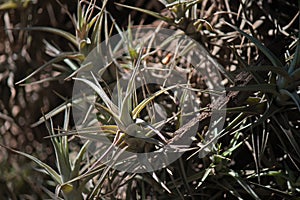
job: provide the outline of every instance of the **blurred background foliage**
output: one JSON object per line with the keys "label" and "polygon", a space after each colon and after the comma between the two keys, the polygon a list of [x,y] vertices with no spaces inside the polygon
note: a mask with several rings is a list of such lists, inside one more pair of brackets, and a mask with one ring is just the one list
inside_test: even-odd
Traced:
{"label": "blurred background foliage", "polygon": [[[52,68],[46,68],[33,76],[31,81],[48,80],[38,84],[15,85],[15,83],[27,76],[52,58],[46,43],[53,45],[62,52],[74,52],[76,48],[66,39],[49,32],[24,29],[26,27],[53,27],[76,35],[72,18],[77,13],[77,3],[69,1],[11,0],[0,2],[0,143],[7,147],[13,148],[34,156],[56,169],[54,151],[50,140],[45,138],[49,134],[44,124],[32,126],[42,116],[65,101],[60,95],[67,99],[71,99],[73,80],[64,80],[65,76],[56,76],[62,70],[60,62]],[[199,162],[196,157],[186,162],[179,161],[174,164],[174,176],[171,181],[178,183],[179,187],[167,186],[178,192],[172,195],[179,199],[207,198],[250,199],[298,199],[300,184],[299,126],[300,122],[299,111],[289,98],[287,105],[275,104],[274,109],[282,110],[277,114],[266,115],[265,121],[248,129],[239,130],[235,127],[219,140],[216,151]],[[162,20],[166,21],[164,26],[173,29],[181,29],[205,46],[219,63],[234,77],[243,69],[247,69],[251,66],[269,66],[273,64],[268,57],[260,51],[257,44],[243,36],[239,30],[243,30],[252,35],[267,47],[283,63],[289,63],[289,56],[295,54],[299,31],[299,7],[297,1],[271,0],[248,1],[236,0],[221,0],[185,1],[194,2],[196,15],[179,12],[184,7],[169,4],[178,1],[132,0],[107,1],[106,9],[112,16],[119,27],[126,28],[130,18],[134,25],[150,25],[157,26]],[[48,176],[39,173],[35,163],[0,146],[0,198],[5,199],[41,199],[48,198],[47,191],[55,192],[55,186]],[[264,83],[270,84],[272,70],[267,67],[264,72],[259,71],[258,81],[251,82],[254,88],[235,88],[245,93],[241,98],[231,100],[228,104],[228,108],[256,104],[246,102],[250,97],[256,101],[269,100]],[[164,188],[152,189],[151,180],[144,182],[137,176],[131,190],[137,195],[131,195],[132,200],[141,195],[148,196],[152,192],[155,200]],[[263,107],[250,107],[256,114],[239,116],[236,112],[229,112],[227,126],[235,118],[243,124],[254,124],[267,109]],[[53,117],[53,123],[62,126],[64,114]],[[114,193],[105,197],[120,199],[122,195]],[[76,143],[70,147],[70,152],[79,150]],[[224,78],[226,86],[237,85]],[[226,25],[224,21],[239,28],[238,30]],[[295,79],[296,88],[299,92],[299,79]],[[102,7],[102,1],[97,1],[95,5]],[[142,189],[146,188],[151,192],[144,194]],[[172,197],[170,193],[161,198]],[[137,185],[148,183],[143,188]],[[192,155],[185,154],[183,160]],[[128,6],[118,6],[115,2]],[[235,83],[245,81],[236,79]],[[198,18],[203,20],[195,24]],[[236,135],[234,131],[242,133]],[[166,183],[171,178],[166,178]],[[109,21],[110,26],[114,23]]]}

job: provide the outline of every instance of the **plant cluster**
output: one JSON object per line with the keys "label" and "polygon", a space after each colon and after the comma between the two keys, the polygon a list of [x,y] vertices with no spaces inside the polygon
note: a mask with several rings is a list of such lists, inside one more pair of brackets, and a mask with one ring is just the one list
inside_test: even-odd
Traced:
{"label": "plant cluster", "polygon": [[[70,11],[63,2],[56,2],[67,17],[73,30],[47,26],[30,26],[23,20],[19,25],[14,27],[9,18],[14,9],[24,12],[35,8],[35,3],[27,1],[8,1],[0,5],[1,18],[6,26],[2,31],[7,37],[0,37],[4,42],[0,49],[4,52],[0,57],[1,91],[4,95],[0,102],[1,143],[0,159],[5,160],[5,156],[14,152],[34,162],[37,168],[48,176],[40,187],[32,186],[39,195],[30,198],[42,198],[45,194],[54,199],[182,199],[296,199],[300,192],[300,137],[299,133],[300,119],[300,43],[300,1],[273,1],[269,4],[262,0],[256,1],[166,0],[150,1],[152,5],[165,8],[156,11],[136,5],[129,1],[115,2],[104,0],[100,2],[79,0],[75,11]],[[95,122],[100,126],[94,127],[75,127],[71,114],[81,108],[80,103],[90,102],[89,95],[85,98],[65,96],[54,88],[55,94],[64,102],[53,108],[45,107],[42,116],[32,127],[45,126],[48,134],[44,139],[51,143],[55,158],[41,159],[41,154],[17,150],[8,135],[25,135],[29,139],[31,134],[22,132],[19,110],[26,108],[26,102],[21,102],[21,95],[27,92],[31,94],[26,100],[34,99],[35,90],[52,83],[59,87],[73,85],[75,81],[83,84],[97,96],[94,110],[96,114],[94,119],[85,118],[88,123]],[[112,11],[124,12],[129,9],[133,14],[138,12],[150,16],[157,29],[164,27],[187,35],[200,44],[220,63],[219,69],[222,73],[222,80],[218,81],[226,88],[225,95],[211,103],[210,95],[221,91],[209,91],[205,74],[197,73],[187,60],[177,59],[188,55],[189,46],[185,49],[176,49],[176,55],[155,49],[146,49],[132,40],[133,29],[143,26],[132,24],[132,17],[128,15],[128,24],[124,27],[117,23],[118,14]],[[118,171],[102,160],[107,153],[102,151],[99,157],[91,155],[89,148],[93,141],[106,137],[112,142],[110,148],[116,146],[131,152],[148,152],[172,141],[177,134],[184,134],[187,128],[197,125],[197,133],[189,147],[183,147],[184,154],[173,163],[160,170],[141,174]],[[127,45],[128,53],[122,54],[120,58],[108,60],[103,71],[90,71],[91,63],[84,63],[88,56],[102,42],[107,42],[116,32],[121,36],[121,40]],[[32,64],[28,51],[35,42],[31,34],[37,32],[48,33],[43,40],[44,47],[43,51],[49,60],[35,69],[30,68],[22,73],[22,77],[16,73],[21,57]],[[155,85],[150,85],[137,89],[135,85],[137,79],[141,79],[140,70],[147,70],[149,66],[158,79],[173,71],[186,74],[188,82],[174,84],[167,87]],[[210,140],[206,142],[205,135],[209,134],[209,122],[212,117],[212,110],[218,110],[226,113],[225,126]],[[2,186],[0,193],[15,200],[21,196],[11,195],[16,187],[9,184],[11,172],[7,170],[9,163],[3,162],[0,168],[5,169],[0,177]],[[197,94],[192,107],[197,116],[186,122],[179,105],[186,105],[185,99],[191,91]],[[141,127],[137,134],[143,133],[156,136],[135,139],[130,133],[132,127]],[[9,47],[14,44],[17,35],[24,48],[17,55]],[[120,77],[131,74],[126,88],[121,88]],[[173,91],[179,88],[189,88],[180,98]],[[112,88],[116,88],[117,99],[114,99]],[[168,45],[173,41],[167,39],[163,45]],[[28,178],[26,182],[33,184],[34,180]],[[32,177],[33,172],[22,171],[18,173],[29,173]],[[160,120],[160,116],[164,116],[167,120]],[[216,140],[216,144],[212,146],[208,145]],[[61,43],[57,37],[65,39]],[[161,65],[168,70],[163,72]],[[178,125],[184,120],[183,127]],[[55,159],[55,164],[51,163],[51,159]],[[53,8],[48,6],[48,13]],[[33,116],[26,113],[22,116]],[[20,95],[17,101],[15,95]],[[158,115],[152,111],[157,110]]]}

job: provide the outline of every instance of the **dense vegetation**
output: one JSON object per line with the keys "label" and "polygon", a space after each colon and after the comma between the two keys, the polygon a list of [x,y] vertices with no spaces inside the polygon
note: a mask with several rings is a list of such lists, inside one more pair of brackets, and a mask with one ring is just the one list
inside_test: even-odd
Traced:
{"label": "dense vegetation", "polygon": [[[75,3],[69,1],[12,0],[0,2],[0,171],[0,199],[43,199],[47,198],[70,199],[270,199],[297,199],[300,194],[300,49],[299,39],[300,1],[268,0],[249,1],[235,0],[193,0],[185,1],[165,0],[79,1]],[[129,173],[116,170],[99,161],[88,152],[89,139],[95,139],[95,130],[76,129],[71,113],[76,109],[71,105],[74,78],[92,49],[113,35],[146,25],[181,31],[202,45],[219,64],[223,70],[221,82],[226,89],[225,97],[218,102],[211,102],[207,92],[206,77],[202,74],[191,72],[188,76],[189,83],[197,93],[197,101],[201,102],[201,109],[198,116],[184,125],[191,126],[195,122],[199,123],[198,132],[188,150],[177,160],[165,168],[149,173]],[[96,86],[98,95],[96,106],[98,121],[107,137],[116,144],[135,152],[146,152],[146,140],[138,147],[124,129],[127,114],[141,117],[146,121],[151,117],[146,108],[154,107],[154,102],[162,104],[165,108],[177,106],[166,88],[151,86],[146,95],[137,97],[136,101],[117,105],[120,112],[116,114],[110,101],[108,80]],[[170,65],[174,61],[167,52],[157,53],[142,57],[142,51],[133,45],[130,55],[123,55],[121,71],[112,70],[116,83],[120,74],[133,72],[137,63],[144,59],[155,67],[161,64]],[[200,159],[198,153],[207,150],[203,146],[208,129],[212,109],[217,108],[226,103],[226,120],[222,130],[218,130],[217,143]],[[158,143],[173,139],[167,132],[185,133],[183,129],[177,126],[178,122],[168,115],[169,120],[163,126],[163,136],[153,138],[151,149]],[[190,69],[186,62],[179,61],[179,67],[173,70]],[[91,87],[96,85],[87,80],[81,80]],[[177,113],[177,108],[167,113]],[[130,104],[132,108],[123,107]]]}

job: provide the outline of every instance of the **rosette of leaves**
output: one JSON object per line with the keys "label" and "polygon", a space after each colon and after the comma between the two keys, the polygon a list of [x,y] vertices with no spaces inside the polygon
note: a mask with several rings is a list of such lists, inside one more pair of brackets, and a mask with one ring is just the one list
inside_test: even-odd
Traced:
{"label": "rosette of leaves", "polygon": [[159,13],[145,9],[140,8],[116,3],[116,5],[142,12],[152,16],[156,18],[166,22],[170,25],[172,25],[182,30],[189,36],[198,41],[200,40],[199,36],[199,31],[205,29],[211,31],[213,28],[207,20],[203,19],[198,19],[198,10],[197,8],[198,4],[202,2],[202,0],[191,0],[193,1],[187,0],[158,0],[171,12],[171,17],[165,16]]}
{"label": "rosette of leaves", "polygon": [[[80,69],[80,65],[91,50],[104,40],[101,32],[105,32],[105,38],[109,38],[110,34],[110,29],[108,26],[108,22],[111,18],[109,14],[105,9],[107,1],[103,1],[101,8],[96,6],[96,1],[87,2],[85,1],[78,1],[77,11],[76,15],[72,16],[64,5],[61,4],[61,6],[69,16],[75,29],[75,34],[53,27],[21,27],[17,29],[32,31],[41,31],[60,36],[66,40],[68,44],[72,49],[71,51],[63,51],[56,44],[52,44],[45,39],[44,41],[46,50],[45,51],[52,59],[48,61],[21,80],[20,80],[15,84],[33,84],[59,80],[63,79],[66,80],[75,75]],[[43,72],[45,69],[51,67],[52,72],[56,71],[57,73],[51,77],[33,82],[31,79],[39,73]]]}
{"label": "rosette of leaves", "polygon": [[[297,39],[292,43],[291,49],[295,49],[293,54],[288,53],[288,58],[287,56],[284,64],[267,48],[257,39],[243,31],[238,28],[228,24],[230,26],[248,39],[255,44],[256,47],[268,58],[272,65],[256,66],[247,66],[244,70],[251,72],[258,85],[250,85],[239,87],[233,87],[229,90],[249,90],[255,91],[259,90],[271,94],[270,99],[276,106],[296,106],[300,112],[300,110],[299,83],[300,85],[300,43],[299,45],[300,32]],[[271,72],[269,76],[268,82],[264,82],[264,78],[259,76],[259,73],[255,73],[260,71]]]}

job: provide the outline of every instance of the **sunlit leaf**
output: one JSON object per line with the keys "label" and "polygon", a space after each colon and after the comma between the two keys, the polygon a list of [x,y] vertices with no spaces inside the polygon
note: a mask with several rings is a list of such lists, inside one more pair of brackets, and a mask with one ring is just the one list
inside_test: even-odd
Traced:
{"label": "sunlit leaf", "polygon": [[96,80],[94,76],[93,78],[96,83],[94,83],[91,81],[86,79],[80,78],[72,78],[75,80],[81,81],[85,83],[95,91],[101,98],[109,109],[117,115],[118,115],[119,112],[117,107],[110,99],[107,95],[104,90],[97,81],[97,78]]}
{"label": "sunlit leaf", "polygon": [[231,170],[229,174],[243,187],[246,192],[247,190],[247,193],[251,195],[254,199],[259,200],[260,200],[259,196],[256,193],[250,186],[250,185],[246,183],[247,182],[243,180],[238,174],[239,173],[237,173],[232,170]]}
{"label": "sunlit leaf", "polygon": [[5,2],[1,4],[0,5],[0,10],[4,10],[13,9],[17,8],[19,6],[14,2],[10,1],[6,1],[8,2]]}
{"label": "sunlit leaf", "polygon": [[132,118],[135,119],[136,119],[139,113],[152,101],[157,97],[162,94],[169,90],[173,89],[174,88],[179,86],[176,85],[172,85],[174,86],[171,86],[167,88],[162,89],[156,92],[152,95],[151,96],[146,98],[133,109],[132,114]]}
{"label": "sunlit leaf", "polygon": [[70,42],[77,47],[78,43],[76,39],[76,36],[75,36],[68,32],[61,29],[59,29],[51,27],[40,27],[36,26],[38,27],[32,27],[22,28],[18,28],[22,30],[35,31],[41,31],[50,33],[61,36],[62,37],[66,39]]}
{"label": "sunlit leaf", "polygon": [[0,146],[2,146],[13,152],[26,157],[33,161],[41,167],[47,174],[51,176],[54,181],[59,184],[63,183],[62,182],[61,176],[52,168],[48,165],[37,158],[33,156],[23,152],[16,150],[10,148],[2,145],[1,143]]}
{"label": "sunlit leaf", "polygon": [[61,61],[67,58],[69,57],[67,56],[77,55],[77,53],[71,52],[67,53],[62,53],[58,55],[54,58],[47,62],[43,65],[41,66],[29,75],[21,80],[15,83],[18,84],[23,83],[25,81],[29,79],[47,67],[53,64]]}
{"label": "sunlit leaf", "polygon": [[171,24],[173,23],[171,19],[167,17],[165,17],[156,12],[145,9],[140,8],[126,5],[117,3],[115,3],[116,5],[130,9],[134,10],[147,14],[156,18],[167,22]]}

